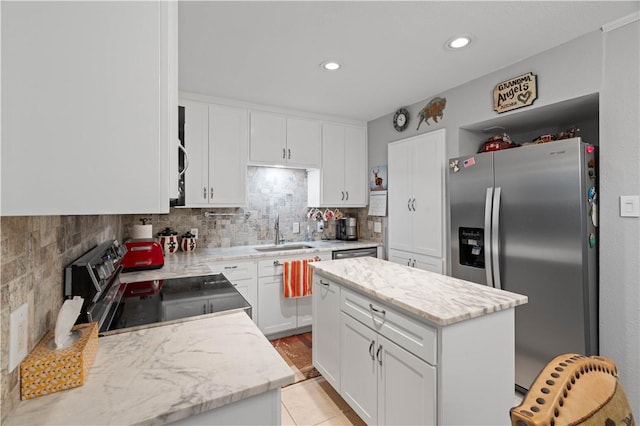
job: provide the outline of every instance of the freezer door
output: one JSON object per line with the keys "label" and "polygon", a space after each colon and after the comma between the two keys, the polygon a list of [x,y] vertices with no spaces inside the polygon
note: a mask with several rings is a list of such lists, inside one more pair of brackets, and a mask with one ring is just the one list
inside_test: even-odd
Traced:
{"label": "freezer door", "polygon": [[588,354],[586,343],[585,288],[590,285],[585,278],[587,237],[583,233],[584,224],[587,219],[588,207],[582,176],[581,143],[573,142],[559,142],[523,147],[494,153],[495,187],[501,189],[500,214],[499,229],[499,274],[503,289],[528,296],[528,303],[515,310],[516,332],[516,384],[526,390],[547,362],[559,354],[566,353]]}
{"label": "freezer door", "polygon": [[485,262],[486,256],[485,249],[490,248],[485,242],[485,237],[489,235],[491,229],[485,229],[485,208],[488,188],[492,192],[494,178],[493,173],[493,153],[487,153],[449,159],[448,178],[448,192],[450,207],[450,228],[452,276],[462,279],[482,284],[487,284],[487,268],[491,262]]}

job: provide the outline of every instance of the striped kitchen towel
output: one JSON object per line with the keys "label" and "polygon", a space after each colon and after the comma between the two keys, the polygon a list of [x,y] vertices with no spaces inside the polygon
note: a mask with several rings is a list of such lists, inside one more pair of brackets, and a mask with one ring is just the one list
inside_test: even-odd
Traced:
{"label": "striped kitchen towel", "polygon": [[285,298],[293,298],[309,296],[312,294],[313,273],[313,269],[308,267],[308,263],[316,261],[318,259],[306,259],[302,260],[285,261],[283,265],[283,290]]}

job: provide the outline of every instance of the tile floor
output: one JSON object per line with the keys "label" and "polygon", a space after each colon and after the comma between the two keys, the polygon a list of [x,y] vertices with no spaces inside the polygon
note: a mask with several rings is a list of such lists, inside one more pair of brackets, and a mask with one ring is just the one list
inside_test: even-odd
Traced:
{"label": "tile floor", "polygon": [[299,425],[353,425],[360,426],[365,424],[327,382],[320,376],[285,387],[282,391],[282,425],[286,426]]}
{"label": "tile floor", "polygon": [[[362,426],[366,425],[329,384],[322,376],[307,380],[282,388],[282,404],[281,421],[283,426],[316,425],[333,425],[338,426],[349,425]],[[515,391],[514,400],[514,406],[520,405],[524,395]]]}

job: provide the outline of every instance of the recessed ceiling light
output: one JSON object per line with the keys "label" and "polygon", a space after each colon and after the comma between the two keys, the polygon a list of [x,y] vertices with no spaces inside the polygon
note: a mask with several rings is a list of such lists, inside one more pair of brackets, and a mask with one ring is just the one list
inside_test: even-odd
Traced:
{"label": "recessed ceiling light", "polygon": [[326,61],[320,64],[321,69],[325,70],[326,71],[335,71],[341,68],[341,64],[337,62],[333,61]]}
{"label": "recessed ceiling light", "polygon": [[466,46],[471,42],[472,38],[470,35],[459,35],[448,40],[445,46],[446,46],[447,49],[455,50]]}

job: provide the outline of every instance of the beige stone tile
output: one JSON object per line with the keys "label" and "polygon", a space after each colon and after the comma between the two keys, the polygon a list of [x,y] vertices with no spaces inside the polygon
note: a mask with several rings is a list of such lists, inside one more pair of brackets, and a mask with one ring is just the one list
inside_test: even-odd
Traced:
{"label": "beige stone tile", "polygon": [[296,424],[291,417],[291,416],[284,405],[285,404],[281,404],[281,425],[284,426],[296,426]]}
{"label": "beige stone tile", "polygon": [[366,423],[353,411],[346,411],[335,417],[333,417],[325,421],[318,424],[317,426],[346,426],[350,425],[355,426],[366,426]]}
{"label": "beige stone tile", "polygon": [[315,425],[340,415],[347,404],[334,392],[326,391],[330,387],[323,378],[316,378],[295,384],[284,389],[282,393],[282,402],[294,421],[298,425]]}

